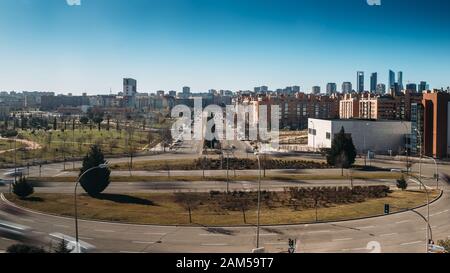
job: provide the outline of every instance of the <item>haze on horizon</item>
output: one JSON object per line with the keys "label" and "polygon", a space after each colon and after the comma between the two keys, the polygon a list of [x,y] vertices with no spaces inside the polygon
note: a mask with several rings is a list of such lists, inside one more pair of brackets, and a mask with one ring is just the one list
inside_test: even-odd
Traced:
{"label": "haze on horizon", "polygon": [[427,0],[383,0],[381,6],[369,6],[365,0],[164,0],[83,0],[81,6],[68,6],[64,0],[1,0],[0,8],[0,90],[10,91],[35,90],[79,94],[83,92],[95,94],[121,91],[122,77],[137,78],[139,92],[154,92],[158,90],[181,90],[182,86],[190,86],[193,92],[202,92],[211,89],[250,90],[257,86],[266,85],[273,89],[300,84],[302,91],[309,91],[314,84],[325,88],[326,82],[336,82],[339,90],[342,81],[350,81],[355,85],[356,71],[366,71],[366,87],[372,72],[379,72],[379,82],[387,83],[388,69],[404,72],[404,83],[426,81],[434,88],[449,87],[450,64],[450,1]]}

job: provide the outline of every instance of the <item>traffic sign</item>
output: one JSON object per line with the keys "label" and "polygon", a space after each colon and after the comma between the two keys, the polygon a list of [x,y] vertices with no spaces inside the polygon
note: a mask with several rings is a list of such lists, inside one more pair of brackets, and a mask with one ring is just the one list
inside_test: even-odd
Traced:
{"label": "traffic sign", "polygon": [[385,204],[384,211],[384,212],[386,215],[390,214],[390,205],[389,204]]}

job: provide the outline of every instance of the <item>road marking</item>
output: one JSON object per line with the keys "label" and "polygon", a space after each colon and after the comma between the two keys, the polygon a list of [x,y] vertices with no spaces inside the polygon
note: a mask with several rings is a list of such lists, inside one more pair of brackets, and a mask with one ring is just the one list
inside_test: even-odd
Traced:
{"label": "road marking", "polygon": [[366,226],[362,227],[358,227],[355,229],[366,229],[375,228],[375,226]]}
{"label": "road marking", "polygon": [[397,222],[395,223],[398,224],[407,223],[411,221],[409,220],[406,220]]}
{"label": "road marking", "polygon": [[399,233],[390,233],[388,234],[384,234],[380,235],[380,237],[384,237],[397,235]]}
{"label": "road marking", "polygon": [[354,240],[351,238],[342,238],[340,239],[336,239],[332,240],[336,242],[337,241],[345,241]]}
{"label": "road marking", "polygon": [[120,253],[125,253],[132,254],[141,253],[139,252],[125,251],[124,251],[120,251]]}
{"label": "road marking", "polygon": [[53,225],[56,227],[66,228],[69,228],[69,226],[57,224]]}
{"label": "road marking", "polygon": [[331,231],[328,230],[324,230],[320,231],[313,231],[307,232],[308,234],[319,233],[327,233]]}
{"label": "road marking", "polygon": [[354,251],[367,250],[367,248],[355,248],[351,249],[344,249],[341,251],[345,252],[350,251]]}
{"label": "road marking", "polygon": [[430,215],[430,217],[431,217],[443,214],[448,212],[450,210],[446,210],[444,211],[438,212]]}
{"label": "road marking", "polygon": [[287,243],[265,243],[265,245],[287,245]]}
{"label": "road marking", "polygon": [[43,232],[35,231],[34,231],[32,231],[32,233],[41,235],[46,233]]}
{"label": "road marking", "polygon": [[132,241],[133,244],[155,244],[155,242],[151,242],[141,241]]}
{"label": "road marking", "polygon": [[85,240],[95,240],[93,238],[85,237],[79,237],[80,239]]}
{"label": "road marking", "polygon": [[422,243],[422,241],[416,241],[412,242],[399,244],[402,246],[411,245],[415,244]]}
{"label": "road marking", "polygon": [[199,236],[207,236],[218,237],[222,237],[227,235],[221,234],[209,234],[201,233],[203,234],[199,234]]}
{"label": "road marking", "polygon": [[22,219],[22,221],[33,223],[36,221],[29,219]]}
{"label": "road marking", "polygon": [[116,231],[110,230],[94,230],[94,231],[102,233],[113,233]]}
{"label": "road marking", "polygon": [[228,244],[201,244],[201,246],[228,246]]}
{"label": "road marking", "polygon": [[160,236],[164,236],[168,234],[166,233],[144,233],[144,235],[151,235]]}

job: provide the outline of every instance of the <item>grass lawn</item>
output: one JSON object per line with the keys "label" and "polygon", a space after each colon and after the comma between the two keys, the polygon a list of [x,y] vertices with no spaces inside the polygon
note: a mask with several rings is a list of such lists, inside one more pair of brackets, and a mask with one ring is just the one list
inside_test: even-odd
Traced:
{"label": "grass lawn", "polygon": [[[189,214],[183,206],[175,201],[175,194],[165,193],[152,193],[150,194],[138,194],[122,195],[106,194],[100,199],[94,199],[82,193],[79,197],[79,217],[89,219],[146,224],[179,225],[189,225]],[[369,199],[363,202],[340,205],[334,205],[318,209],[318,221],[333,221],[379,215],[384,214],[384,204],[390,204],[393,212],[419,206],[426,202],[425,192],[411,191],[393,191],[388,197],[376,199]],[[6,197],[11,201],[21,206],[43,212],[66,216],[73,216],[73,195],[65,194],[35,194],[28,200],[21,200],[9,193]],[[212,207],[204,203],[192,211],[193,223],[197,225],[217,226],[222,225],[244,225],[243,213],[239,211],[233,211]],[[270,208],[262,203],[261,223],[265,225],[303,223],[315,222],[315,209],[308,209],[296,211],[291,207],[285,206]],[[256,208],[250,208],[246,213],[247,224],[256,224]],[[440,194],[435,190],[432,195],[433,200]]]}
{"label": "grass lawn", "polygon": [[[24,164],[33,160],[46,161],[69,159],[73,157],[79,158],[85,155],[88,151],[91,145],[96,144],[101,146],[106,155],[116,155],[129,153],[131,146],[134,152],[138,152],[145,148],[151,148],[160,142],[160,136],[156,133],[151,133],[144,131],[136,130],[131,138],[125,130],[118,131],[114,129],[107,130],[102,128],[101,132],[94,127],[91,131],[88,127],[84,129],[77,129],[73,131],[69,129],[65,131],[59,130],[53,131],[33,130],[19,130],[19,138],[30,140],[39,144],[43,147],[37,150],[23,151],[18,154],[17,158],[18,164]],[[14,162],[14,153],[8,152],[3,154],[0,160],[0,164],[6,164]],[[3,149],[0,143],[0,151]]]}
{"label": "grass lawn", "polygon": [[[10,140],[12,141],[4,140],[0,140],[0,152],[3,151],[10,150],[15,148],[14,141]],[[16,148],[20,149],[25,148],[28,146],[22,143],[18,142],[16,145]]]}
{"label": "grass lawn", "polygon": [[[164,176],[111,176],[111,182],[157,182],[190,181],[227,181],[226,175],[222,175],[208,176],[204,178],[201,176],[170,176],[166,175]],[[308,174],[287,174],[285,175],[268,175],[262,178],[263,181],[268,181],[272,180],[281,181],[290,181],[313,180],[348,180],[347,176],[334,175]],[[398,173],[384,172],[358,172],[353,174],[353,179],[363,180],[366,179],[401,179],[402,174]],[[28,180],[32,182],[72,182],[76,181],[76,177],[30,177]],[[260,178],[255,175],[239,175],[235,179],[232,172],[230,172],[230,181],[236,180],[243,181],[256,181]]]}

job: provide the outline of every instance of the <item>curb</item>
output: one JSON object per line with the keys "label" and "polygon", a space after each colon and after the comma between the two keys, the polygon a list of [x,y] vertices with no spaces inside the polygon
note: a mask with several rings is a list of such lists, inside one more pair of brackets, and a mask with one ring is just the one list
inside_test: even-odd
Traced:
{"label": "curb", "polygon": [[[353,221],[372,219],[377,218],[400,214],[409,212],[413,210],[419,209],[427,206],[427,203],[419,206],[412,208],[399,211],[391,213],[387,215],[383,214],[369,216],[335,221],[302,222],[289,224],[280,224],[264,225],[260,225],[260,227],[291,227],[303,225],[317,225],[321,224],[342,223]],[[172,227],[195,228],[201,228],[199,227],[208,228],[253,228],[257,225],[231,225],[217,226],[195,225],[169,225],[147,224],[132,223],[122,222],[104,221],[81,218],[77,219],[80,221],[95,223],[102,223],[107,224],[135,226],[148,227]],[[50,213],[46,213],[22,207],[10,201],[5,197],[3,193],[0,193],[0,199],[9,205],[30,213],[58,218],[62,219],[71,220],[75,219],[72,217],[68,217]],[[430,201],[430,206],[442,198],[444,191],[440,189],[440,194],[434,200]]]}

